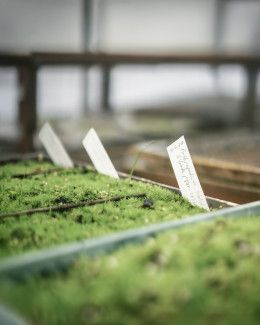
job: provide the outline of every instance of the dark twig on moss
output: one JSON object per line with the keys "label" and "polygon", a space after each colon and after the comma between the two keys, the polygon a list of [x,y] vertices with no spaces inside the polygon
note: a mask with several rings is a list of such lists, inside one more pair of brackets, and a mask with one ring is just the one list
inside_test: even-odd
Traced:
{"label": "dark twig on moss", "polygon": [[53,212],[58,211],[62,211],[71,209],[84,206],[89,206],[110,202],[116,202],[124,199],[137,198],[142,198],[146,197],[146,194],[142,193],[141,194],[137,194],[122,196],[117,196],[109,198],[104,199],[100,199],[85,201],[83,201],[75,203],[70,203],[59,205],[40,208],[31,209],[20,211],[15,212],[11,212],[0,214],[0,220],[1,218],[14,217],[18,217],[22,215],[30,215],[36,213]]}

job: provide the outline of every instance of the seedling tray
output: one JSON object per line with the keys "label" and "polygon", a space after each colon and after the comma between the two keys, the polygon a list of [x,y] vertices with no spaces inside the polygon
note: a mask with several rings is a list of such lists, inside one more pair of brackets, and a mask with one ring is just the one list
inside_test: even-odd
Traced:
{"label": "seedling tray", "polygon": [[[138,182],[127,183],[123,182],[119,184],[110,178],[101,179],[102,185],[102,191],[83,191],[84,200],[81,193],[73,191],[77,187],[85,186],[85,182],[93,182],[88,187],[95,186],[99,179],[92,180],[87,178],[87,173],[92,170],[90,177],[96,177],[92,167],[78,162],[74,165],[84,173],[75,176],[84,180],[75,186],[75,179],[63,175],[51,176],[57,173],[68,172],[64,169],[52,165],[46,156],[39,154],[17,155],[1,161],[0,164],[25,162],[29,167],[14,164],[2,170],[2,177],[9,184],[11,180],[15,179],[10,187],[3,185],[0,189],[8,194],[2,198],[7,197],[7,208],[3,200],[1,218],[3,219],[2,234],[3,238],[1,240],[4,248],[7,241],[7,254],[9,250],[12,255],[27,252],[30,245],[37,249],[78,239],[80,240],[122,230],[155,223],[166,220],[170,220],[198,213],[202,210],[192,206],[179,197],[179,189],[136,177],[132,178]],[[110,220],[107,215],[106,204],[111,202],[115,203],[122,200],[126,201],[128,199],[137,200],[133,203],[129,200],[121,210],[115,208],[110,214]],[[221,200],[208,198],[208,203],[212,210],[235,205]],[[98,210],[93,208],[87,211],[75,210],[75,214],[71,213],[66,221],[64,213],[73,208],[97,205],[101,205]],[[91,223],[96,222],[95,217],[98,212],[107,222],[102,229],[101,223],[91,228]],[[56,213],[63,218],[57,226],[64,227],[61,233],[59,228],[56,235],[56,228],[51,228],[55,223]],[[129,214],[125,216],[126,220],[122,220],[120,225],[121,216],[113,215],[127,212],[132,208],[137,216]],[[153,206],[153,200],[157,200],[157,196],[166,196],[166,201],[159,201],[160,205]],[[9,223],[4,229],[4,221],[10,217],[15,219],[13,224]],[[41,170],[38,165],[33,166],[29,165],[32,160],[42,162]],[[85,213],[90,214],[91,220],[84,224]],[[122,179],[130,178],[128,174],[119,173]],[[12,231],[5,240],[4,236],[9,227]],[[174,206],[184,206],[182,211],[179,207],[180,212],[176,212]],[[44,236],[59,236],[57,238],[46,240]],[[45,232],[41,233],[37,228],[46,227]],[[17,188],[22,187],[21,194],[17,196]],[[96,192],[104,194],[104,197],[96,197]],[[30,198],[27,200],[26,196],[31,196],[37,195],[35,200]],[[39,221],[34,215],[40,212]],[[117,188],[124,188],[123,192],[118,192]],[[85,234],[86,226],[91,233]],[[65,237],[65,232],[74,234]],[[50,218],[53,222],[45,224]],[[68,224],[72,221],[80,224]],[[50,192],[51,198],[45,197]],[[41,190],[47,185],[47,190]],[[140,184],[147,184],[140,188]],[[16,207],[17,200],[21,200]],[[167,209],[173,206],[172,211]],[[71,203],[66,201],[74,199]],[[109,186],[107,192],[105,186]],[[73,173],[74,169],[68,171]],[[105,217],[102,216],[105,210]],[[23,192],[23,183],[25,188]],[[174,193],[178,193],[177,197]]]}
{"label": "seedling tray", "polygon": [[[40,250],[36,252],[26,254],[3,261],[0,266],[0,278],[22,279],[35,274],[47,275],[57,271],[65,270],[78,258],[83,255],[96,256],[109,253],[121,247],[130,243],[139,243],[150,237],[154,236],[160,233],[171,229],[180,228],[189,225],[212,220],[223,217],[228,219],[249,216],[255,216],[260,215],[260,203],[257,202],[240,206],[236,206],[231,203],[211,198],[207,199],[211,207],[225,208],[220,210],[207,213],[198,214],[198,215],[177,220],[168,221],[126,231],[120,232],[114,234],[63,245],[49,249]],[[135,177],[135,180],[158,185],[176,192],[178,192],[178,189]],[[1,320],[1,311],[5,316],[5,318],[11,314],[0,308],[0,322]],[[12,316],[12,320],[19,324],[20,320],[16,317]],[[120,177],[125,178],[129,176],[120,172]],[[21,159],[27,159],[25,156]],[[28,158],[32,159],[33,155]],[[11,160],[15,161],[16,157]],[[37,159],[39,156],[33,157]],[[81,164],[76,165],[81,166]]]}
{"label": "seedling tray", "polygon": [[235,218],[256,216],[260,215],[260,202],[255,202],[244,205],[228,208],[213,212],[200,214],[190,217],[183,218],[182,220],[176,220],[160,223],[116,233],[106,236],[102,236],[95,238],[58,246],[51,249],[45,249],[35,252],[13,257],[3,262],[0,266],[0,277],[10,277],[16,279],[27,277],[34,273],[49,274],[58,270],[64,270],[76,259],[81,255],[96,256],[108,253],[125,245],[135,243],[141,242],[148,238],[159,234],[163,232],[195,224],[214,220],[221,217],[227,218]]}
{"label": "seedling tray", "polygon": [[[143,240],[147,237],[168,229],[179,227],[201,221],[214,219],[220,216],[232,216],[256,213],[258,205],[240,206],[236,206],[232,203],[221,200],[211,198],[207,198],[210,206],[216,208],[223,208],[217,211],[206,214],[204,213],[188,218],[187,217],[180,220],[173,220],[162,223],[157,223],[137,229],[130,230],[125,232],[119,232],[114,235],[103,237],[103,236],[93,239],[83,241],[73,242],[55,247],[41,250],[12,258],[6,260],[0,267],[0,275],[5,275],[17,277],[28,275],[32,272],[52,272],[52,270],[67,267],[79,254],[88,254],[93,255],[108,251],[126,243]],[[136,177],[134,179],[142,183],[147,183],[152,186],[157,185],[163,188],[179,193],[179,189]],[[13,157],[12,162],[31,159],[49,160],[41,154],[34,155]],[[126,178],[130,176],[120,172],[120,177]],[[82,166],[82,163],[76,163],[76,166]],[[11,162],[6,159],[4,163]],[[228,209],[223,209],[224,207],[228,207]],[[233,206],[233,210],[229,208]]]}
{"label": "seedling tray", "polygon": [[[33,157],[31,154],[28,161],[28,156],[14,157],[10,161],[24,162],[20,164],[7,164],[1,168],[1,187],[2,197],[0,205],[0,215],[1,223],[0,236],[3,250],[0,254],[0,258],[21,253],[34,249],[38,249],[76,240],[81,240],[118,231],[174,219],[202,212],[202,210],[192,206],[180,196],[177,189],[135,177],[135,181],[129,180],[129,175],[120,173],[121,178],[126,180],[115,180],[111,178],[99,175],[88,166],[77,163],[75,169],[66,170],[50,164],[41,154],[33,158],[41,160],[41,164],[31,162]],[[211,207],[218,208],[232,205],[231,203],[209,198],[208,200]]]}
{"label": "seedling tray", "polygon": [[[103,238],[89,246],[85,245],[85,253],[97,258],[78,258],[66,272],[53,272],[59,270],[41,268],[41,276],[31,277],[18,282],[0,282],[1,297],[35,323],[46,324],[81,323],[86,324],[109,323],[119,323],[123,319],[125,324],[140,323],[157,323],[161,320],[167,324],[175,321],[182,324],[191,323],[197,324],[209,323],[212,317],[222,323],[258,324],[259,318],[257,312],[259,305],[258,293],[260,282],[258,270],[259,258],[259,204],[247,205],[244,210],[238,207],[229,209],[231,213],[223,212],[224,219],[216,215],[195,217],[185,223],[181,222],[170,225],[164,228],[159,224],[155,230],[150,226],[127,237],[130,242],[126,242],[127,233],[118,234],[117,238]],[[173,231],[168,230],[201,222],[202,224]],[[150,237],[168,229],[167,234],[159,236],[155,239]],[[132,243],[137,245],[122,248],[122,244]],[[148,235],[151,239],[139,245]],[[4,310],[5,321],[10,313]],[[217,221],[204,223],[217,217]],[[110,253],[103,256],[96,256],[104,253]],[[59,271],[64,270],[64,263]],[[121,249],[111,252],[120,246]],[[72,258],[79,257],[76,253]],[[16,315],[16,325],[19,320]],[[28,268],[28,274],[32,275]]]}

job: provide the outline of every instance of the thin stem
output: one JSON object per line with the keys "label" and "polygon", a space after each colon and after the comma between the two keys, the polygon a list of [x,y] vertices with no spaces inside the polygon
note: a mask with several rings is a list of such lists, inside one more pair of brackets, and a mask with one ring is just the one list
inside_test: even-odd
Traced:
{"label": "thin stem", "polygon": [[20,211],[15,212],[11,212],[0,214],[0,220],[1,218],[14,217],[18,217],[22,215],[30,215],[36,213],[50,212],[57,211],[62,211],[71,209],[84,206],[90,206],[98,204],[100,204],[108,202],[116,202],[124,199],[137,198],[142,198],[146,197],[146,194],[142,193],[140,194],[136,194],[124,196],[118,196],[110,198],[104,199],[100,199],[87,201],[83,201],[75,203],[71,203],[59,205],[40,208],[31,209]]}
{"label": "thin stem", "polygon": [[129,174],[129,179],[132,179],[133,174],[136,166],[141,156],[145,151],[155,140],[151,140],[153,141],[148,142],[141,151],[138,152],[135,159]]}

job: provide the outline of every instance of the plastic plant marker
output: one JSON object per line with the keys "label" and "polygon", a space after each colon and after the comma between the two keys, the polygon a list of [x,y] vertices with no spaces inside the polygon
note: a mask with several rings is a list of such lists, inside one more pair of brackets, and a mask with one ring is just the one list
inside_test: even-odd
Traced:
{"label": "plastic plant marker", "polygon": [[72,161],[60,140],[53,130],[49,124],[50,123],[45,123],[41,130],[40,129],[39,136],[40,140],[47,152],[51,159],[56,165],[61,166],[67,168],[72,168],[74,165]]}
{"label": "plastic plant marker", "polygon": [[180,138],[167,147],[167,151],[175,174],[182,195],[192,204],[200,207],[205,209],[209,211],[209,208],[199,180],[188,149],[184,136],[181,136]]}
{"label": "plastic plant marker", "polygon": [[89,156],[94,166],[99,173],[115,178],[119,178],[118,174],[105,149],[101,141],[96,132],[93,128],[91,128],[83,140],[83,145]]}

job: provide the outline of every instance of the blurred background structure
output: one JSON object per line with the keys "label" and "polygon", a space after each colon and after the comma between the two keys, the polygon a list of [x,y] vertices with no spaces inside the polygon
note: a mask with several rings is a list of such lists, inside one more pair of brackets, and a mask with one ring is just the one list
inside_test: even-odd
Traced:
{"label": "blurred background structure", "polygon": [[[51,122],[71,153],[77,158],[86,158],[81,146],[81,140],[91,126],[96,128],[108,148],[117,167],[121,169],[131,168],[131,154],[127,160],[127,152],[138,154],[140,142],[161,139],[166,143],[158,142],[153,148],[153,154],[161,156],[161,147],[173,141],[182,134],[186,135],[192,152],[207,159],[215,159],[245,167],[247,176],[251,171],[250,182],[245,180],[245,193],[236,194],[255,199],[260,197],[260,152],[260,111],[259,102],[260,86],[259,77],[260,55],[260,2],[256,0],[182,0],[11,0],[0,0],[0,153],[31,151],[38,148],[37,130],[47,119]],[[221,197],[221,188],[207,193]],[[166,174],[170,172],[170,168],[157,165],[157,169],[164,168]],[[150,168],[145,159],[142,163],[144,169]],[[226,182],[236,182],[236,176]],[[236,186],[241,187],[241,179]]]}

